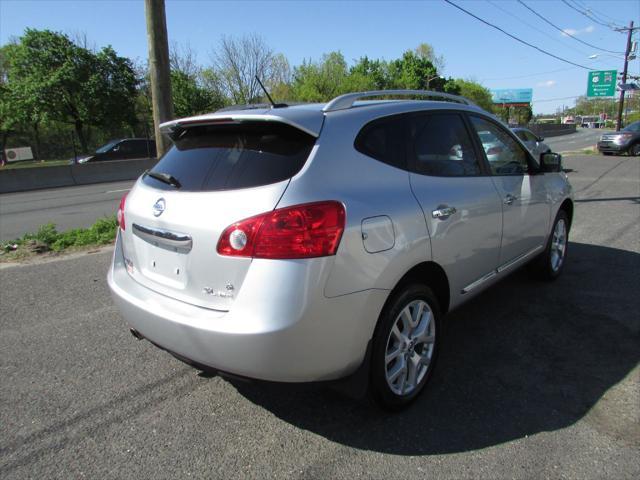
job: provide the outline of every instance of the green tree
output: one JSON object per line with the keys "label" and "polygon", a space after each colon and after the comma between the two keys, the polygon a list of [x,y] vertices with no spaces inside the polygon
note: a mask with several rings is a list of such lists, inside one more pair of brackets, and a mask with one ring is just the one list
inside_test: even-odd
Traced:
{"label": "green tree", "polygon": [[27,29],[12,51],[7,73],[7,85],[16,100],[29,108],[30,120],[39,122],[44,118],[72,125],[83,149],[87,150],[87,126],[107,128],[119,125],[135,123],[135,101],[137,80],[130,60],[117,55],[111,47],[107,47],[96,53],[75,44],[67,35],[46,30]]}
{"label": "green tree", "polygon": [[171,84],[174,112],[176,117],[185,117],[210,112],[216,110],[224,105],[224,100],[216,91],[204,87],[196,76],[190,75],[181,71],[171,71]]}
{"label": "green tree", "polygon": [[323,56],[320,62],[306,61],[294,70],[293,78],[293,87],[295,98],[301,101],[316,102],[328,101],[336,96],[346,92],[352,85],[348,82],[347,78],[349,74],[346,62],[343,56],[340,52],[332,52]]}
{"label": "green tree", "polygon": [[479,106],[489,112],[493,112],[493,105],[491,92],[480,84],[471,80],[455,79],[451,83],[459,88],[457,94],[458,94],[472,101]]}

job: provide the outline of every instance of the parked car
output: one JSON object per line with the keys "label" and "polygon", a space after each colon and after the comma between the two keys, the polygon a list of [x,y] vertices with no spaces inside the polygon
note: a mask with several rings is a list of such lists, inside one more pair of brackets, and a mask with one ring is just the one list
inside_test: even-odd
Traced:
{"label": "parked car", "polygon": [[[536,274],[552,281],[564,267],[573,212],[572,190],[557,154],[547,153],[535,160],[506,126],[463,98],[431,92],[385,91],[341,95],[328,103],[246,111],[227,111],[171,121],[161,126],[175,144],[154,167],[140,178],[118,208],[119,231],[108,281],[114,300],[137,338],[144,338],[197,368],[256,379],[281,382],[343,381],[367,386],[372,397],[385,408],[398,410],[416,398],[432,375],[442,340],[442,316],[530,261]],[[477,132],[490,132],[502,155],[488,159]],[[424,95],[437,100],[365,100],[381,96]],[[523,291],[523,298],[535,297],[535,292]]]}
{"label": "parked car", "polygon": [[97,149],[94,154],[77,159],[77,163],[83,164],[89,162],[95,162],[121,160],[143,158],[152,158],[156,157],[156,146],[154,140],[142,138],[127,138],[112,141]]}
{"label": "parked car", "polygon": [[597,145],[598,150],[605,155],[624,153],[635,156],[640,155],[640,121],[636,121],[618,132],[609,133],[602,135]]}
{"label": "parked car", "polygon": [[539,158],[540,154],[551,152],[550,147],[544,143],[544,138],[536,135],[532,132],[525,128],[517,127],[512,129],[516,135],[523,143],[532,154],[535,158]]}

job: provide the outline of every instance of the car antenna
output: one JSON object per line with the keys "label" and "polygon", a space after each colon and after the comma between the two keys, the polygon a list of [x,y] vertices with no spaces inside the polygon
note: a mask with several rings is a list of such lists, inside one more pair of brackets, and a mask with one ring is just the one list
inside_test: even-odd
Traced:
{"label": "car antenna", "polygon": [[266,95],[273,108],[281,108],[286,107],[289,105],[282,103],[280,103],[276,104],[273,100],[269,93],[257,75],[255,75],[255,78],[262,89]]}

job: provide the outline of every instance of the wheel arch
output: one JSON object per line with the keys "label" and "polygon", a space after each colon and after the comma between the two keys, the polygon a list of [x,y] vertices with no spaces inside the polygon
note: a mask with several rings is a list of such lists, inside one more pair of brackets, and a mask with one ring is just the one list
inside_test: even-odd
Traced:
{"label": "wheel arch", "polygon": [[448,278],[443,268],[438,264],[432,261],[425,261],[414,266],[403,275],[396,284],[390,293],[389,299],[400,289],[404,286],[411,283],[421,283],[425,284],[431,288],[438,301],[440,309],[443,314],[449,310],[450,300],[450,288]]}
{"label": "wheel arch", "polygon": [[559,210],[563,210],[566,212],[569,222],[569,229],[571,226],[573,221],[574,207],[573,201],[568,198],[563,201],[564,202],[560,205]]}

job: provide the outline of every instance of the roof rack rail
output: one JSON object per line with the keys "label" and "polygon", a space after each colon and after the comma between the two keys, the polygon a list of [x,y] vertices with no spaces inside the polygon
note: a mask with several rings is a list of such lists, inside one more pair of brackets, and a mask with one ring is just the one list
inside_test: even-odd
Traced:
{"label": "roof rack rail", "polygon": [[351,93],[341,95],[328,102],[323,109],[324,112],[328,112],[352,108],[356,100],[369,97],[390,96],[421,96],[447,100],[468,105],[476,105],[472,102],[464,97],[441,92],[421,90],[381,90],[377,91],[371,91]]}

